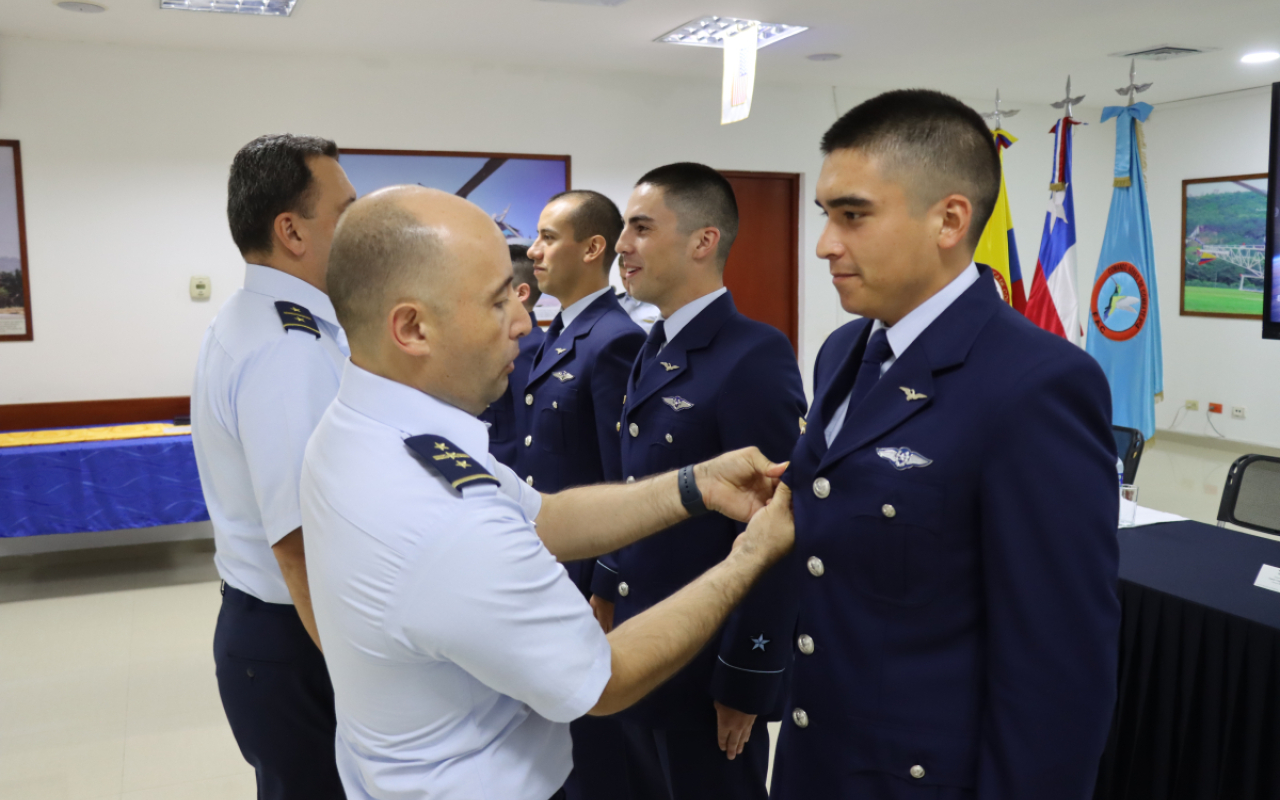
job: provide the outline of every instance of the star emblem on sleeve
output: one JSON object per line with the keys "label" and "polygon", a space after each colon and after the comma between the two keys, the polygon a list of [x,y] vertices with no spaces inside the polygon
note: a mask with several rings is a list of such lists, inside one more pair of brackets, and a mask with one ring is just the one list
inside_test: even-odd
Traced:
{"label": "star emblem on sleeve", "polygon": [[765,651],[765,646],[770,642],[762,633],[757,637],[749,639],[753,643],[752,651],[756,650]]}

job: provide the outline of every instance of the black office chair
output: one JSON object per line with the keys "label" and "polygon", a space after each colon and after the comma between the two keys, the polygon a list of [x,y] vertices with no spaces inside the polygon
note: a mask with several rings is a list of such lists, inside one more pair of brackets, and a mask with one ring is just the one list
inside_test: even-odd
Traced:
{"label": "black office chair", "polygon": [[1239,457],[1231,466],[1226,480],[1217,518],[1219,527],[1224,527],[1228,523],[1271,534],[1280,534],[1280,458],[1254,454]]}
{"label": "black office chair", "polygon": [[1131,484],[1135,482],[1137,470],[1144,450],[1145,441],[1141,432],[1137,429],[1119,426],[1113,426],[1113,432],[1115,439],[1118,458],[1122,459],[1124,466],[1124,484]]}

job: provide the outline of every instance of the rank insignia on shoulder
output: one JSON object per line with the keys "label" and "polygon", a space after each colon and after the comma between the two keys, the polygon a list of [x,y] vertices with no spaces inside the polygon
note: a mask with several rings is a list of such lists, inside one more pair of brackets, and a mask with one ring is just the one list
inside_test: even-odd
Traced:
{"label": "rank insignia on shoulder", "polygon": [[694,404],[679,396],[667,397],[662,398],[664,402],[674,410],[678,412],[684,410],[694,407]]}
{"label": "rank insignia on shoulder", "polygon": [[463,452],[453,444],[443,437],[428,434],[411,437],[405,440],[406,446],[416,454],[423,463],[443,477],[456,489],[460,491],[463,486],[483,483],[500,484],[499,479],[484,469],[480,462]]}
{"label": "rank insignia on shoulder", "polygon": [[902,471],[917,467],[923,468],[933,464],[932,460],[907,447],[888,447],[884,448],[877,448],[876,452],[878,456],[890,462],[897,470]]}
{"label": "rank insignia on shoulder", "polygon": [[309,310],[299,305],[285,301],[276,301],[275,306],[286,332],[291,329],[298,329],[313,334],[318,340],[321,336],[318,325]]}
{"label": "rank insignia on shoulder", "polygon": [[566,382],[573,379],[575,376],[570,373],[566,371],[558,371],[551,374],[556,378],[562,382]]}
{"label": "rank insignia on shoulder", "polygon": [[666,371],[673,371],[679,369],[681,365],[672,364],[664,361],[660,363]]}
{"label": "rank insignia on shoulder", "polygon": [[916,392],[915,390],[908,387],[903,386],[898,388],[903,391],[907,401],[911,401],[927,399],[927,395]]}
{"label": "rank insignia on shoulder", "polygon": [[803,417],[799,417],[799,425],[800,435],[805,435],[807,428],[807,420]]}

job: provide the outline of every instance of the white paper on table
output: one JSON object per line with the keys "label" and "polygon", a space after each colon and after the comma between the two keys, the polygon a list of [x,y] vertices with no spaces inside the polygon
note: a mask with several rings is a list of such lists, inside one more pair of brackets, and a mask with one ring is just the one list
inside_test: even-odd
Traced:
{"label": "white paper on table", "polygon": [[1280,592],[1280,568],[1273,566],[1264,564],[1261,568],[1259,573],[1254,583],[1255,586],[1276,592]]}
{"label": "white paper on table", "polygon": [[[1136,510],[1134,527],[1169,522],[1183,521],[1187,519],[1181,516],[1144,507],[1139,505]],[[1128,502],[1122,499],[1120,503],[1124,504]]]}

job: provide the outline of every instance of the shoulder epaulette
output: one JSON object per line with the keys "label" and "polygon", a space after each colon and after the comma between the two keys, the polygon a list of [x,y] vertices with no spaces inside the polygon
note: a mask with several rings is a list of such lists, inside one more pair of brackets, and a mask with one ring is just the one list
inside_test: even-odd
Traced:
{"label": "shoulder epaulette", "polygon": [[499,479],[490,473],[482,466],[483,462],[469,456],[443,437],[428,434],[411,437],[405,440],[405,444],[429,467],[446,479],[459,492],[464,485],[482,483],[500,484]]}
{"label": "shoulder epaulette", "polygon": [[313,334],[318,340],[321,336],[317,322],[307,308],[285,301],[276,301],[275,305],[283,324],[284,330],[297,329]]}

